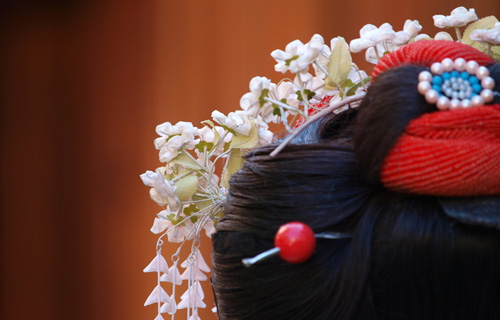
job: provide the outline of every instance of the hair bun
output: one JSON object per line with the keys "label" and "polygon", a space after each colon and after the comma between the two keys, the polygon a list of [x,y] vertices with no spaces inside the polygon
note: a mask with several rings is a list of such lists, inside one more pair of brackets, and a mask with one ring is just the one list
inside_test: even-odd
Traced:
{"label": "hair bun", "polygon": [[417,89],[418,74],[427,67],[446,58],[455,59],[461,57],[468,61],[473,60],[482,65],[489,65],[495,63],[493,59],[470,46],[455,42],[430,40],[416,42],[384,56],[374,70],[373,75],[374,80],[360,107],[355,137],[355,150],[361,174],[373,183],[381,183],[386,187],[394,191],[443,196],[467,196],[500,194],[500,105],[494,105],[447,111],[438,111],[435,105],[428,104]]}

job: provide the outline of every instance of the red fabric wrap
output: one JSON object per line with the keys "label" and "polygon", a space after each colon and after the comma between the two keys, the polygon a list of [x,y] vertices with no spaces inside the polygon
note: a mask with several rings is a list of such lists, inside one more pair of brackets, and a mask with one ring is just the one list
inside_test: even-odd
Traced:
{"label": "red fabric wrap", "polygon": [[383,166],[381,174],[381,181],[389,189],[414,193],[442,196],[467,196],[500,194],[500,105],[494,105],[426,114],[410,122],[405,131],[387,157]]}
{"label": "red fabric wrap", "polygon": [[[429,113],[411,121],[404,132],[386,158],[380,175],[382,183],[391,190],[440,196],[471,196],[500,194],[500,105],[485,106]],[[461,57],[467,61],[474,60],[481,65],[491,65],[495,61],[490,57],[467,45],[451,41],[441,41],[432,40],[415,42],[383,57],[372,72],[373,80],[381,73],[388,69],[403,65],[414,64],[429,66],[435,62],[440,62],[445,58],[455,59]]]}
{"label": "red fabric wrap", "polygon": [[430,67],[432,63],[441,61],[446,58],[455,59],[461,57],[467,61],[474,60],[480,65],[490,65],[495,61],[487,55],[468,45],[452,41],[438,40],[422,40],[410,44],[384,56],[375,67],[372,73],[373,80],[381,73],[388,69],[403,65],[412,64]]}

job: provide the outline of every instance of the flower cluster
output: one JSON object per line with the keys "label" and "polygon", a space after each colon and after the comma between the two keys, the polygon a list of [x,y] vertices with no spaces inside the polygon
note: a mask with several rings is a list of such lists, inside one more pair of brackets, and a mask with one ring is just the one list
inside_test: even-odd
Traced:
{"label": "flower cluster", "polygon": [[[301,124],[310,122],[328,112],[341,112],[347,108],[355,108],[366,91],[371,78],[353,62],[351,53],[366,50],[366,60],[376,64],[384,54],[395,50],[410,42],[431,38],[427,35],[418,33],[423,29],[417,20],[406,20],[402,31],[394,31],[390,24],[384,23],[379,27],[369,24],[360,29],[360,38],[352,40],[349,45],[343,37],[335,37],[326,45],[322,36],[316,34],[306,43],[296,40],[289,43],[284,50],[279,49],[272,52],[271,56],[276,60],[275,71],[293,74],[276,83],[265,77],[255,77],[250,81],[249,91],[240,98],[240,110],[225,114],[215,110],[211,115],[211,120],[204,121],[199,128],[188,122],[164,123],[157,126],[156,131],[159,137],[153,142],[159,153],[159,159],[164,165],[153,171],[148,171],[141,175],[142,182],[150,188],[150,197],[162,208],[155,219],[151,232],[160,235],[157,245],[156,256],[144,271],[157,273],[157,285],[147,300],[145,305],[158,303],[158,315],[156,320],[161,320],[163,313],[175,314],[177,309],[187,308],[189,319],[199,319],[197,310],[206,306],[203,300],[204,294],[199,282],[206,280],[209,269],[199,250],[200,240],[203,229],[208,237],[214,232],[214,226],[223,214],[223,205],[229,185],[229,177],[242,167],[244,155],[248,150],[272,143],[273,133],[269,130],[268,123],[282,124],[290,136],[271,155],[275,154],[302,128]],[[467,28],[461,41],[488,43],[483,51],[499,44],[500,24],[488,18],[474,22]],[[450,16],[434,16],[435,24],[441,27],[461,27],[477,19],[474,10],[461,7],[454,10]],[[164,237],[174,243],[180,243],[179,250],[171,257],[173,264],[170,268],[161,252]],[[181,274],[178,268],[181,250],[187,243],[191,244],[189,257],[179,265],[186,270]],[[177,305],[176,287],[184,280],[188,280],[188,288]],[[454,40],[447,32],[439,32],[434,39]],[[162,287],[162,281],[173,284],[170,296]]]}
{"label": "flower cluster", "polygon": [[367,49],[366,58],[368,62],[376,64],[385,53],[394,51],[414,39],[418,34],[422,28],[418,20],[406,20],[402,31],[395,32],[390,24],[386,23],[382,24],[379,28],[371,24],[365,25],[360,31],[360,38],[351,41],[350,45],[353,52],[358,52]]}
{"label": "flower cluster", "polygon": [[[151,199],[164,208],[157,214],[151,231],[156,234],[162,234],[158,243],[157,255],[144,271],[158,273],[159,282],[165,281],[172,283],[175,288],[183,280],[189,280],[188,289],[177,305],[175,294],[168,296],[159,283],[146,301],[146,305],[153,303],[163,304],[159,309],[159,315],[164,312],[172,314],[178,309],[189,308],[195,317],[197,307],[205,307],[202,290],[199,282],[208,279],[203,273],[210,271],[198,249],[201,230],[205,230],[206,235],[210,236],[214,231],[214,224],[222,214],[221,204],[225,198],[230,175],[239,169],[242,163],[242,154],[247,150],[271,143],[273,135],[268,129],[268,124],[258,115],[241,110],[225,115],[217,111],[212,112],[212,120],[204,121],[201,128],[194,127],[192,123],[180,122],[174,125],[168,122],[158,125],[156,131],[159,136],[153,143],[159,151],[159,160],[166,164],[154,171],[147,171],[140,176],[144,184],[150,188]],[[169,242],[181,243],[181,246],[173,258],[174,264],[170,269],[161,253],[162,237],[167,237]],[[187,270],[180,275],[177,264],[182,246],[189,240],[193,241],[190,257],[180,265]]]}
{"label": "flower cluster", "polygon": [[[371,63],[376,64],[384,54],[394,51],[412,41],[427,40],[431,39],[440,40],[454,41],[453,36],[445,31],[438,32],[434,38],[424,33],[420,34],[422,27],[417,20],[406,20],[402,31],[395,32],[390,24],[385,23],[378,27],[371,24],[365,25],[360,31],[360,38],[352,40],[350,44],[350,48],[352,52],[359,52],[366,49],[366,60]],[[467,9],[464,7],[458,7],[452,11],[450,15],[434,15],[433,17],[435,26],[439,28],[454,28],[456,33],[457,41],[473,46],[499,60],[500,56],[500,24],[496,18],[492,16],[482,19],[478,19],[474,9]],[[462,37],[461,27],[466,27]]]}

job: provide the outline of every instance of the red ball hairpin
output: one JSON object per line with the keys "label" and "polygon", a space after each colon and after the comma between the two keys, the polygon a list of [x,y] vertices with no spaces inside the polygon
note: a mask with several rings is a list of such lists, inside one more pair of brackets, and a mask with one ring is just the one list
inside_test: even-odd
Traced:
{"label": "red ball hairpin", "polygon": [[294,264],[302,263],[308,260],[314,252],[316,245],[316,238],[333,239],[351,238],[352,234],[336,233],[319,233],[315,234],[313,230],[308,225],[301,222],[290,222],[281,226],[275,236],[274,243],[275,247],[271,249],[259,254],[255,257],[242,259],[242,263],[247,267],[249,267],[256,263],[277,255],[279,255],[282,260]]}

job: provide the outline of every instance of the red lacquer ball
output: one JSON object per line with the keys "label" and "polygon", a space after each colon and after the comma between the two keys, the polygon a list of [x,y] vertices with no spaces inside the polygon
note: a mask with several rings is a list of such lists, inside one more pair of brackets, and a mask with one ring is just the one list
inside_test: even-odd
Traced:
{"label": "red lacquer ball", "polygon": [[296,264],[307,261],[312,255],[315,249],[316,241],[313,230],[306,224],[299,222],[291,222],[281,226],[276,234],[274,241],[274,246],[280,249],[280,257],[285,261]]}

